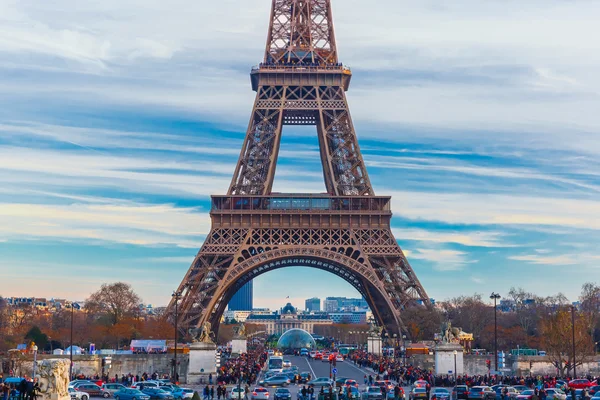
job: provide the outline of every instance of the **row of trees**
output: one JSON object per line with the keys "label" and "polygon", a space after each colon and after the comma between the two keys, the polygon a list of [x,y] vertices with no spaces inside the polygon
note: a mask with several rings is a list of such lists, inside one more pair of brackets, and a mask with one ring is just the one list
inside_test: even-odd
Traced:
{"label": "row of trees", "polygon": [[53,349],[69,347],[71,338],[71,317],[73,321],[73,344],[86,347],[93,342],[97,348],[120,348],[128,344],[132,338],[148,338],[162,339],[174,337],[174,328],[162,315],[144,316],[139,305],[143,302],[128,284],[119,282],[112,284],[105,284],[88,298],[82,311],[64,308],[50,312],[30,306],[8,306],[5,300],[0,299],[0,352],[14,348],[19,344],[34,341],[40,350],[49,351]]}

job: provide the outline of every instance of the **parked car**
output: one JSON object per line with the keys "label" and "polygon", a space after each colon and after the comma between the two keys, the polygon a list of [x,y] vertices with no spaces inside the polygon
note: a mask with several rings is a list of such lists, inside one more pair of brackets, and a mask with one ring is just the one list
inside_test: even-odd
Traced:
{"label": "parked car", "polygon": [[566,400],[567,396],[566,395],[562,390],[554,388],[547,388],[549,389],[545,389],[546,394],[546,398],[549,400]]}
{"label": "parked car", "polygon": [[517,391],[514,387],[501,385],[497,385],[494,390],[496,394],[496,400],[501,400],[504,398],[502,394],[506,393],[506,399],[515,399],[519,395],[519,391]]}
{"label": "parked car", "polygon": [[421,400],[425,399],[426,400],[428,399],[427,394],[427,392],[425,387],[414,387],[409,393],[409,400],[415,400],[419,399]]}
{"label": "parked car", "polygon": [[145,381],[143,382],[137,382],[132,384],[131,388],[137,389],[139,390],[143,390],[143,389],[148,387],[159,388],[159,382]]}
{"label": "parked car", "polygon": [[368,386],[363,390],[361,395],[362,399],[363,400],[382,400],[383,398],[382,391],[381,393],[381,388],[377,386]]}
{"label": "parked car", "polygon": [[496,394],[491,387],[485,386],[474,386],[469,390],[468,399],[494,400],[496,399]]}
{"label": "parked car", "polygon": [[74,390],[88,393],[90,397],[99,397],[108,398],[112,396],[110,392],[97,385],[93,383],[86,383],[80,384],[74,387]]}
{"label": "parked car", "polygon": [[469,393],[469,389],[467,385],[457,385],[453,388],[452,393],[452,400],[467,400],[468,398]]}
{"label": "parked car", "polygon": [[524,391],[524,390],[528,390],[529,388],[527,386],[523,385],[516,385],[512,387],[517,390],[520,393]]}
{"label": "parked car", "polygon": [[346,399],[349,400],[356,400],[360,399],[361,395],[359,390],[357,387],[353,386],[350,386],[346,388]]}
{"label": "parked car", "polygon": [[593,386],[589,379],[575,379],[571,380],[568,384],[569,388],[581,389],[588,388]]}
{"label": "parked car", "polygon": [[322,387],[320,386],[326,387],[333,386],[333,380],[330,379],[325,377],[322,377],[315,379],[308,382],[309,387]]}
{"label": "parked car", "polygon": [[256,387],[252,392],[251,400],[268,400],[269,398],[269,390],[265,388],[261,387]]}
{"label": "parked car", "polygon": [[[80,384],[88,384],[93,383],[93,382],[89,380],[85,380],[75,379],[77,380],[70,381],[68,386],[70,387],[74,387],[79,385]],[[20,379],[22,378],[18,378],[20,383]]]}
{"label": "parked car", "polygon": [[164,390],[158,388],[148,387],[144,387],[144,389],[142,389],[142,392],[148,395],[149,395],[151,400],[173,400],[173,397],[174,398],[172,394]]}
{"label": "parked car", "polygon": [[194,391],[193,389],[185,388],[181,388],[179,387],[175,389],[172,392],[174,399],[179,400],[189,399],[193,398]]}
{"label": "parked car", "polygon": [[286,388],[277,388],[274,394],[274,400],[291,400],[292,396],[290,390]]}
{"label": "parked car", "polygon": [[103,389],[109,392],[114,395],[114,393],[125,388],[127,388],[123,385],[118,383],[104,383],[102,386]]}
{"label": "parked car", "polygon": [[435,396],[435,399],[439,400],[441,399],[446,400],[450,400],[451,394],[449,390],[445,388],[442,388],[438,387],[431,390],[429,399],[433,399]]}
{"label": "parked car", "polygon": [[517,400],[531,400],[531,399],[534,394],[534,390],[528,389],[523,391],[517,396]]}
{"label": "parked car", "polygon": [[239,387],[235,386],[230,390],[229,395],[229,399],[232,400],[237,400],[244,399],[245,396],[245,392],[243,387],[237,388]]}
{"label": "parked car", "polygon": [[81,391],[77,391],[73,388],[69,386],[68,390],[71,400],[89,400],[90,396],[88,393]]}
{"label": "parked car", "polygon": [[137,389],[129,388],[125,388],[121,390],[114,393],[115,400],[150,400],[150,396],[144,393]]}

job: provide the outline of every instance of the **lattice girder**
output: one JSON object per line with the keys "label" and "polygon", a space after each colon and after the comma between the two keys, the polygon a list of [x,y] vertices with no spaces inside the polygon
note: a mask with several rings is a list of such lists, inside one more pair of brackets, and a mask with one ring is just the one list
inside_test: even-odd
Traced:
{"label": "lattice girder", "polygon": [[[379,323],[390,333],[406,333],[401,314],[405,308],[419,303],[431,306],[427,295],[395,239],[390,227],[390,197],[375,196],[360,149],[346,97],[352,73],[338,61],[330,0],[272,0],[271,18],[264,61],[251,72],[252,89],[257,93],[243,144],[227,196],[213,196],[211,212],[212,229],[178,289],[182,294],[179,307],[181,332],[185,333],[189,327],[211,322],[216,334],[223,311],[233,294],[250,279],[277,268],[292,266],[307,266],[326,270],[346,280],[364,296]],[[271,194],[284,125],[315,125],[327,194],[299,195]],[[172,316],[175,300],[171,301],[168,311]]]}

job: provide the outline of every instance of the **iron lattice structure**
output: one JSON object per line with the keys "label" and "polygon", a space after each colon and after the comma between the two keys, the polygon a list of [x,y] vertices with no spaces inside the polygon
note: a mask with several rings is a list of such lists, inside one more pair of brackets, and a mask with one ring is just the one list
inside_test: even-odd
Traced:
{"label": "iron lattice structure", "polygon": [[[241,286],[262,273],[289,266],[307,266],[330,271],[352,284],[367,300],[377,321],[389,333],[399,333],[404,330],[401,315],[404,308],[417,303],[429,305],[429,299],[390,230],[391,215],[390,197],[375,196],[363,161],[345,94],[349,87],[352,75],[350,70],[339,63],[332,19],[330,0],[273,0],[267,45],[263,62],[251,71],[252,88],[257,94],[243,146],[227,196],[213,196],[211,212],[212,229],[177,291],[183,293],[179,307],[181,330],[211,322],[214,332],[218,330],[220,319],[230,299]],[[272,188],[283,125],[316,125],[322,165],[327,195],[291,194],[272,194]],[[174,309],[174,299],[168,309]]]}

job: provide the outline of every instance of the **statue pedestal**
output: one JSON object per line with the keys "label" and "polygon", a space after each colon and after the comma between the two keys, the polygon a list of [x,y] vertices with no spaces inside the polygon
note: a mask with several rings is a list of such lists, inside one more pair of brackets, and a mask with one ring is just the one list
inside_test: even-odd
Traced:
{"label": "statue pedestal", "polygon": [[70,363],[68,359],[48,359],[36,362],[36,377],[39,381],[40,387],[40,391],[37,398],[41,400],[70,400],[70,396],[68,392],[69,376],[69,369]]}
{"label": "statue pedestal", "polygon": [[435,375],[455,375],[459,376],[464,374],[464,369],[463,348],[460,344],[452,343],[442,343],[435,346]]}
{"label": "statue pedestal", "polygon": [[216,345],[213,343],[197,342],[190,345],[189,356],[189,362],[187,378],[187,384],[190,385],[208,383],[208,375],[211,374],[215,377],[216,371]]}
{"label": "statue pedestal", "polygon": [[238,354],[247,353],[247,339],[243,338],[234,338],[231,343],[232,350],[232,354]]}
{"label": "statue pedestal", "polygon": [[375,337],[369,336],[367,339],[367,351],[370,353],[381,356],[383,354],[382,349],[382,341],[381,337]]}

